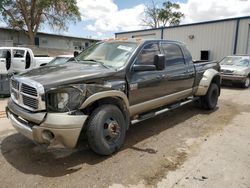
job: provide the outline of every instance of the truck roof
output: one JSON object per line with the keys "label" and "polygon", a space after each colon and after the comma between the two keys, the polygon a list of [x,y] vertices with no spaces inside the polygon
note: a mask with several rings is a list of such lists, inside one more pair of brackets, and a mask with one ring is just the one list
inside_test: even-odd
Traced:
{"label": "truck roof", "polygon": [[103,42],[132,42],[139,43],[154,42],[168,42],[175,43],[181,45],[186,45],[183,42],[172,40],[155,39],[150,39],[136,38],[118,38],[114,39],[109,39],[101,41]]}
{"label": "truck roof", "polygon": [[30,49],[31,48],[19,47],[0,47],[0,49],[13,49],[26,50]]}

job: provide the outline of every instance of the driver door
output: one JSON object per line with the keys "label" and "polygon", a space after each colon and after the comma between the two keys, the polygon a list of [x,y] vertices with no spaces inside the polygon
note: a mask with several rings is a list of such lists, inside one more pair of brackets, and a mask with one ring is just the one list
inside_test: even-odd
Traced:
{"label": "driver door", "polygon": [[[130,105],[133,105],[145,102],[164,96],[164,91],[162,90],[162,86],[166,85],[166,80],[164,76],[165,74],[165,70],[157,70],[139,71],[135,71],[131,70],[131,71],[127,78],[129,83],[129,99]],[[160,52],[159,43],[155,42],[153,43],[146,44],[138,55],[135,61],[135,64],[150,65],[154,65],[154,61],[155,55],[157,55],[161,54]]]}
{"label": "driver door", "polygon": [[21,72],[25,70],[26,61],[25,58],[26,52],[25,50],[17,49],[13,49],[13,58],[12,60],[13,70],[17,72]]}

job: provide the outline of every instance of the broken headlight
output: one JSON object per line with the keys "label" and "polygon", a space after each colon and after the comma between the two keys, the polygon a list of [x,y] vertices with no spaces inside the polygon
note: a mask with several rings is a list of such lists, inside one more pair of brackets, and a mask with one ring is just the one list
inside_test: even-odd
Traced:
{"label": "broken headlight", "polygon": [[57,112],[66,112],[75,110],[79,109],[79,108],[85,99],[86,90],[85,85],[75,85],[73,86],[69,86],[61,88],[59,88],[49,91],[47,95],[47,99],[46,102],[48,111]]}

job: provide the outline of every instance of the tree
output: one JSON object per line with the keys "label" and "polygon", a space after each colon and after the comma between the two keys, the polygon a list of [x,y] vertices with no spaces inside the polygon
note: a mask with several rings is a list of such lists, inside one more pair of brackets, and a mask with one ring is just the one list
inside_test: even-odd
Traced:
{"label": "tree", "polygon": [[151,5],[147,5],[145,9],[143,18],[142,19],[143,25],[151,28],[156,28],[160,27],[159,10],[161,9],[157,8],[157,4],[152,0],[151,3]]}
{"label": "tree", "polygon": [[155,28],[164,27],[168,25],[179,25],[181,18],[185,17],[184,16],[184,14],[177,10],[181,9],[180,8],[180,5],[176,3],[173,3],[169,1],[163,3],[162,7],[158,8],[157,4],[152,0],[152,1],[151,5],[147,6],[145,9],[144,15],[144,19],[142,19],[143,25],[151,28]]}
{"label": "tree", "polygon": [[167,24],[172,25],[179,25],[181,18],[184,17],[184,14],[178,11],[176,11],[180,9],[180,5],[176,3],[173,3],[169,1],[163,3],[163,9],[162,7],[159,11],[159,16],[158,14],[159,19],[161,22],[163,27],[165,27]]}
{"label": "tree", "polygon": [[67,25],[71,22],[75,23],[81,19],[79,9],[76,0],[0,0],[0,9],[2,16],[3,20],[7,23],[8,26],[14,29],[17,29],[24,32],[29,38],[30,44],[34,45],[34,40],[39,29],[44,25],[49,25],[53,29],[64,30],[68,29]]}

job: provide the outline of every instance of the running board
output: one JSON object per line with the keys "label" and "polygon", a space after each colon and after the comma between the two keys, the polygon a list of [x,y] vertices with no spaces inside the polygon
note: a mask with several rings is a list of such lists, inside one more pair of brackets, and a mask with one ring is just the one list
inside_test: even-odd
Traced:
{"label": "running board", "polygon": [[194,98],[190,98],[185,101],[177,103],[176,103],[165,108],[158,111],[153,112],[149,112],[149,113],[142,116],[137,119],[132,120],[131,123],[132,125],[140,122],[145,120],[156,116],[171,110],[175,109],[192,102],[200,98],[198,97],[192,97]]}

